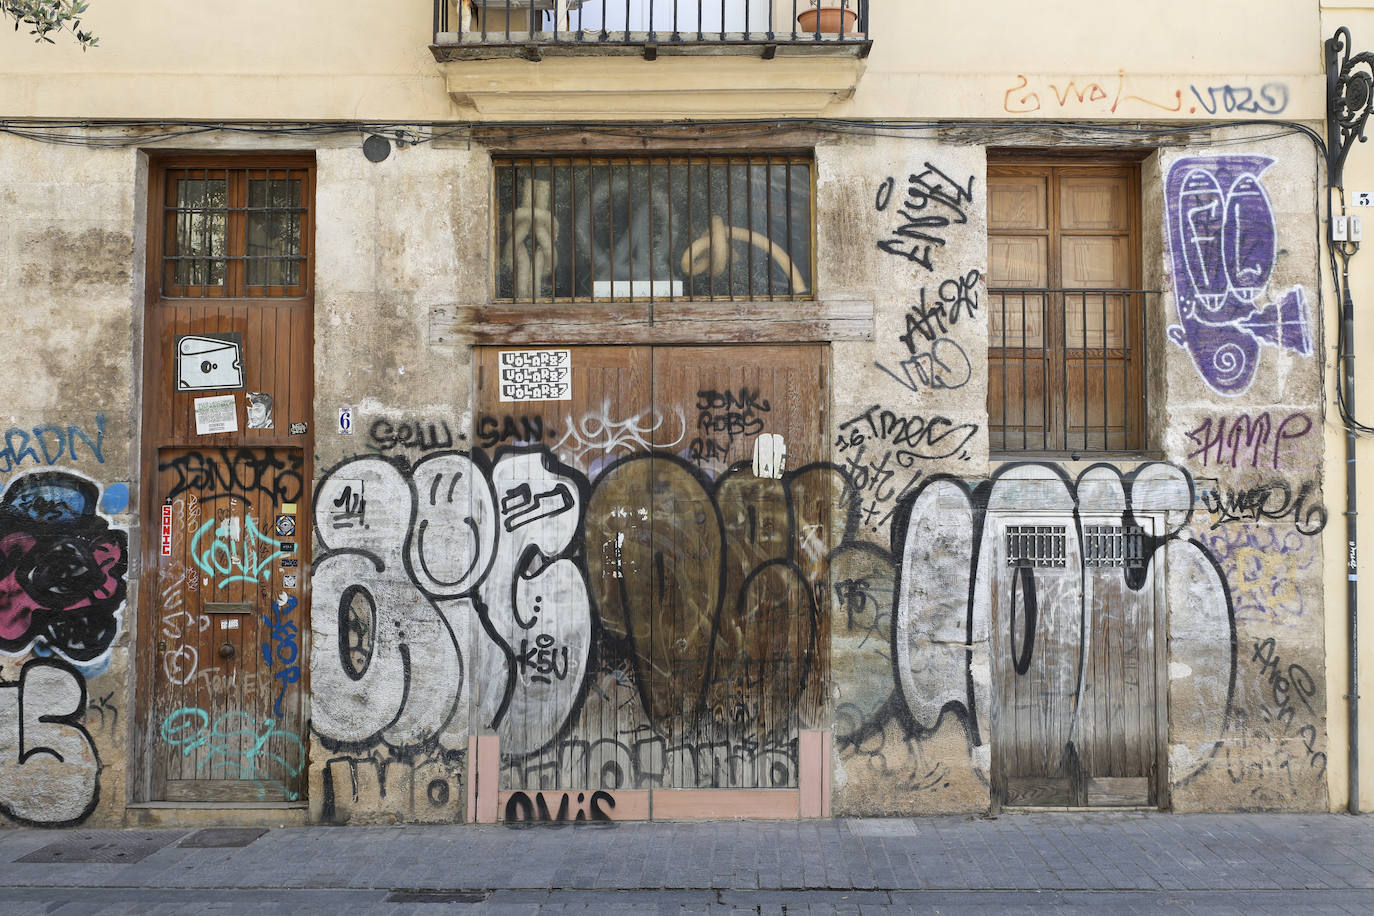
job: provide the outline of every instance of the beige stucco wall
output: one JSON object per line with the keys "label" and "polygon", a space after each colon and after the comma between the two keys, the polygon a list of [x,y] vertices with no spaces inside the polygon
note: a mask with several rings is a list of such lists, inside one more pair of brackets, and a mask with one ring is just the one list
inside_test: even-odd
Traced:
{"label": "beige stucco wall", "polygon": [[[138,153],[133,148],[101,151],[45,145],[6,136],[0,139],[0,301],[10,318],[4,333],[4,451],[0,455],[7,562],[48,552],[53,539],[93,555],[103,571],[79,593],[31,605],[12,571],[7,579],[3,653],[0,657],[0,809],[7,822],[44,824],[118,821],[123,815],[127,771],[126,748],[133,712],[132,657],[137,556],[138,432],[137,367],[141,350],[142,245],[145,191]],[[100,620],[73,609],[103,603],[113,612]],[[46,561],[33,574],[62,574],[60,567]],[[73,625],[63,633],[48,628],[65,621]]]}
{"label": "beige stucco wall", "polygon": [[[1067,1],[1028,5],[931,0],[873,0],[873,50],[854,98],[837,100],[824,109],[825,116],[869,118],[1104,118],[1113,119],[1281,117],[1297,121],[1322,117],[1318,10],[1309,3],[1166,0],[1147,9],[1122,0],[1085,6]],[[100,37],[100,47],[83,53],[69,41],[39,48],[11,35],[0,68],[7,90],[1,117],[328,119],[403,122],[471,117],[449,99],[440,67],[430,53],[432,6],[423,0],[390,5],[384,14],[369,4],[308,0],[283,8],[265,0],[199,8],[192,14],[171,0],[146,0],[137,4],[93,3],[83,23]],[[707,70],[727,66],[741,86],[786,90],[807,79],[784,53],[775,61],[701,62]],[[691,87],[670,56],[638,63],[616,81],[639,92]],[[489,64],[488,70],[527,79],[563,65],[551,59],[546,63]],[[723,88],[686,102],[686,111],[738,110]],[[595,81],[604,67],[594,59],[560,77],[570,82]],[[586,118],[623,117],[616,107],[591,104]],[[509,115],[520,120],[567,115],[527,108]]]}

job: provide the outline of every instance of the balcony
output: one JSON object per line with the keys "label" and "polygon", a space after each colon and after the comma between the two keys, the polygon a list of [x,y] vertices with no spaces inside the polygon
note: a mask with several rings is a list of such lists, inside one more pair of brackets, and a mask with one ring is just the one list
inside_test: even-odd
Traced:
{"label": "balcony", "polygon": [[815,16],[809,0],[435,0],[432,52],[446,78],[448,91],[459,109],[475,116],[520,120],[566,118],[778,117],[815,115],[853,95],[871,47],[867,0],[821,0],[832,22]]}

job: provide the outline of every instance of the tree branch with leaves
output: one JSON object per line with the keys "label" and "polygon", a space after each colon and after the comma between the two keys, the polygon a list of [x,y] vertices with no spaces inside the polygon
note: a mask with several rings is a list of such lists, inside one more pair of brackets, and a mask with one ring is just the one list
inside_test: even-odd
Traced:
{"label": "tree branch with leaves", "polygon": [[81,18],[89,5],[81,0],[0,0],[0,13],[14,20],[16,32],[23,26],[29,26],[29,34],[34,35],[36,42],[54,43],[49,34],[55,32],[70,31],[83,50],[98,45],[98,38],[90,32],[81,29]]}

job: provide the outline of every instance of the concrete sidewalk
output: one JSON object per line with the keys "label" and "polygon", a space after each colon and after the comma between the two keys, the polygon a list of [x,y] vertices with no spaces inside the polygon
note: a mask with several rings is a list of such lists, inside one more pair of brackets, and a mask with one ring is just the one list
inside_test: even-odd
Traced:
{"label": "concrete sidewalk", "polygon": [[870,913],[1105,912],[1241,914],[1266,913],[1374,913],[1374,818],[1331,815],[1186,815],[1105,812],[791,822],[643,823],[519,827],[379,827],[192,830],[68,831],[17,830],[0,832],[0,881],[6,888],[0,913],[362,912],[407,913]]}

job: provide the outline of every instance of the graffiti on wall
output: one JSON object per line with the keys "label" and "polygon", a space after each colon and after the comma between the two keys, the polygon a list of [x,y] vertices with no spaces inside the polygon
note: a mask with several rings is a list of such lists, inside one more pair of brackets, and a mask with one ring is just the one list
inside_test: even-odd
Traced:
{"label": "graffiti on wall", "polygon": [[0,652],[23,653],[32,648],[41,654],[52,653],[78,664],[93,663],[105,654],[118,633],[125,598],[128,561],[127,533],[115,528],[99,513],[100,489],[95,483],[66,471],[31,472],[11,481],[0,500],[0,615]]}
{"label": "graffiti on wall", "polygon": [[[1181,780],[1205,766],[1225,734],[1236,673],[1235,626],[1226,575],[1202,542],[1187,536],[1183,526],[1193,499],[1193,482],[1183,469],[1152,462],[1123,477],[1117,468],[1098,464],[1073,480],[1053,464],[1007,465],[977,487],[945,474],[928,477],[903,501],[893,520],[893,553],[848,566],[861,574],[840,581],[852,604],[873,621],[889,618],[891,675],[896,687],[887,701],[863,709],[841,705],[836,740],[841,752],[860,756],[887,753],[882,732],[895,722],[911,751],[934,736],[947,717],[962,725],[974,768],[986,779],[991,759],[989,720],[992,687],[992,651],[1001,652],[1018,671],[1028,669],[1035,653],[1045,650],[1030,635],[1039,630],[1055,643],[1077,645],[1078,662],[1051,670],[1054,680],[1039,685],[1049,718],[1068,746],[1082,730],[1083,696],[1094,689],[1092,666],[1083,664],[1095,615],[1108,610],[1094,594],[1093,565],[1082,518],[1116,519],[1127,525],[1152,516],[1163,525],[1144,541],[1142,567],[1111,569],[1107,575],[1119,577],[1112,612],[1123,618],[1151,614],[1155,570],[1169,569],[1169,587],[1198,609],[1198,619],[1170,637],[1171,660],[1198,673],[1188,688],[1200,693],[1189,706],[1205,719],[1197,726],[1203,742],[1190,771],[1170,774]],[[997,564],[999,531],[996,519],[1029,514],[1066,521],[1063,569],[1020,569],[1013,575]],[[993,590],[1006,588],[1024,604],[1029,622],[1011,615],[1009,632],[994,632]],[[907,774],[910,789],[934,788],[945,778],[940,762],[912,753],[918,771]],[[885,595],[883,577],[888,563],[894,564],[895,589]]]}
{"label": "graffiti on wall", "polygon": [[929,271],[935,270],[935,253],[946,245],[949,227],[967,223],[976,176],[970,175],[962,182],[952,177],[932,163],[926,162],[920,172],[909,174],[902,194],[898,195],[898,183],[896,177],[888,177],[879,186],[875,196],[875,210],[880,213],[891,212],[895,225],[876,243],[879,249]]}
{"label": "graffiti on wall", "polygon": [[1233,396],[1248,390],[1257,372],[1262,346],[1272,346],[1308,357],[1314,353],[1305,293],[1300,285],[1274,294],[1271,302],[1265,300],[1279,251],[1274,212],[1260,176],[1275,162],[1269,157],[1250,155],[1180,158],[1170,167],[1165,186],[1165,213],[1179,323],[1168,328],[1169,339],[1189,353],[1201,377],[1216,393]]}
{"label": "graffiti on wall", "polygon": [[1027,114],[1044,111],[1082,115],[1127,112],[1158,113],[1277,115],[1287,109],[1290,97],[1289,87],[1285,82],[1270,81],[1255,87],[1237,83],[1199,84],[1193,83],[1161,91],[1143,87],[1124,70],[1119,70],[1114,77],[1017,75],[1014,83],[1003,92],[1003,110],[1012,114]]}
{"label": "graffiti on wall", "polygon": [[[0,812],[21,823],[43,826],[79,824],[98,803],[100,760],[87,726],[86,678],[104,668],[121,627],[127,586],[128,551],[127,532],[114,528],[100,510],[102,489],[95,483],[70,471],[31,471],[10,480],[0,501],[0,653],[27,658],[14,681],[0,680]],[[102,726],[113,726],[119,714],[106,696],[96,705]]]}

